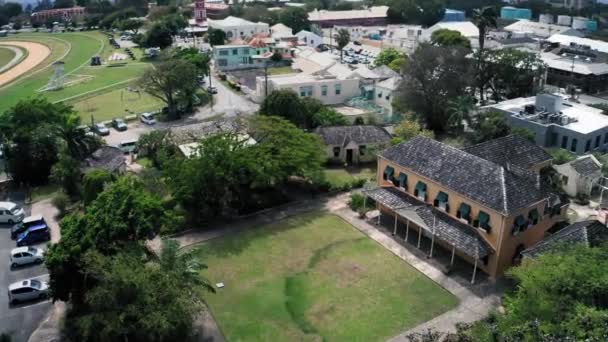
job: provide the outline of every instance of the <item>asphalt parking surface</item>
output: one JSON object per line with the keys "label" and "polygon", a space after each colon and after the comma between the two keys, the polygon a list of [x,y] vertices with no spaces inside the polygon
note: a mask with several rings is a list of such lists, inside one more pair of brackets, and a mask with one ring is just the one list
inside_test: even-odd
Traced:
{"label": "asphalt parking surface", "polygon": [[[48,300],[35,301],[16,305],[10,305],[8,298],[8,288],[9,284],[25,279],[34,278],[48,280],[48,273],[44,265],[35,265],[27,266],[11,269],[9,257],[11,250],[16,247],[16,242],[10,238],[10,226],[5,224],[0,224],[0,333],[11,333],[13,342],[26,342],[31,334],[45,318],[52,303]],[[42,243],[34,246],[46,249],[46,243]],[[24,208],[29,216],[29,208],[25,207]]]}

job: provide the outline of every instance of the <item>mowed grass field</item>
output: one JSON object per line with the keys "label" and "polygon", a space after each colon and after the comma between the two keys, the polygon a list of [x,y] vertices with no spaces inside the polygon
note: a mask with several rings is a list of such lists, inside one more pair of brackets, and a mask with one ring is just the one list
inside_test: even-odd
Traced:
{"label": "mowed grass field", "polygon": [[0,69],[1,69],[11,61],[15,57],[15,53],[13,50],[0,46]]}
{"label": "mowed grass field", "polygon": [[163,105],[162,101],[144,92],[135,93],[123,88],[115,90],[78,101],[73,104],[75,110],[79,112],[83,118],[83,122],[90,122],[90,117],[92,113],[95,117],[95,121],[106,121],[116,117],[128,115],[127,109],[133,113],[138,113],[155,111],[161,109]]}
{"label": "mowed grass field", "polygon": [[[88,100],[87,108],[99,108],[99,113],[94,111],[80,114],[86,121],[92,115],[103,117],[108,116],[107,112],[117,113],[124,112],[121,101],[105,101],[108,99],[99,96],[128,86],[141,75],[151,65],[139,61],[125,60],[126,65],[118,67],[96,66],[89,66],[90,58],[95,55],[100,55],[104,61],[114,52],[124,53],[124,49],[115,49],[109,44],[106,35],[96,31],[57,34],[41,33],[21,34],[2,39],[31,41],[45,44],[51,48],[51,54],[43,63],[14,82],[0,89],[0,112],[4,111],[23,99],[33,96],[44,96],[53,102],[66,102],[73,105],[78,109],[83,107],[80,101]],[[40,92],[46,86],[54,72],[52,63],[59,60],[64,61],[65,86],[62,90]]]}
{"label": "mowed grass field", "polygon": [[210,268],[203,273],[213,284],[222,282],[226,285],[215,294],[206,294],[206,299],[215,318],[228,341],[382,341],[432,318],[456,306],[458,301],[456,297],[361,233],[337,216],[322,212],[313,212],[226,237],[212,240],[195,248],[194,253]]}

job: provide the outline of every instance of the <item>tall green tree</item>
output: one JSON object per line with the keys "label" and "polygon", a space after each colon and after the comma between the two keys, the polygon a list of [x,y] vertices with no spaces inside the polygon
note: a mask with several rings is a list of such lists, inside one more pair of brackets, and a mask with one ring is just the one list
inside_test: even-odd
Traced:
{"label": "tall green tree", "polygon": [[345,29],[339,29],[337,33],[336,39],[336,43],[338,46],[339,51],[340,49],[340,54],[341,62],[343,59],[343,50],[350,41],[350,33]]}
{"label": "tall green tree", "polygon": [[114,179],[113,175],[104,169],[94,169],[85,173],[82,179],[82,198],[85,205],[87,205],[94,201],[100,193],[102,193],[106,186],[108,186]]}
{"label": "tall green tree", "polygon": [[472,22],[478,27],[479,33],[479,50],[483,50],[485,43],[485,37],[488,30],[497,26],[497,13],[494,7],[488,6],[476,9],[472,12]]}
{"label": "tall green tree", "polygon": [[66,194],[72,197],[76,197],[80,195],[80,181],[81,173],[79,168],[80,166],[79,160],[75,159],[64,150],[59,153],[58,161],[52,166],[50,179],[57,184],[61,185]]}
{"label": "tall green tree", "polygon": [[88,291],[85,299],[88,310],[85,314],[73,317],[67,323],[68,330],[74,338],[80,341],[186,341],[192,339],[192,326],[196,316],[203,310],[203,290],[214,293],[214,289],[199,273],[206,268],[191,252],[179,253],[177,241],[164,239],[160,255],[147,262],[140,255],[126,251],[113,257],[108,257],[96,252],[88,252],[83,261],[87,276],[97,280],[95,286]]}
{"label": "tall green tree", "polygon": [[387,65],[388,65],[395,60],[400,58],[403,57],[403,54],[393,48],[386,48],[381,51],[377,56],[374,62],[376,66]]}
{"label": "tall green tree", "polygon": [[308,20],[308,12],[304,8],[296,7],[286,7],[279,12],[277,21],[291,28],[294,32],[298,32],[302,30],[307,30],[310,28],[310,24]]}
{"label": "tall green tree", "polygon": [[488,112],[478,114],[472,124],[473,132],[468,135],[468,140],[472,143],[479,143],[502,137],[509,135],[511,131],[510,127],[506,121],[504,114],[496,111],[490,111]]}
{"label": "tall green tree", "polygon": [[143,251],[145,241],[152,238],[161,230],[171,230],[179,221],[172,211],[165,208],[160,198],[147,192],[140,181],[133,177],[122,177],[107,187],[87,208],[85,214],[77,213],[66,216],[60,224],[62,238],[59,242],[50,246],[45,256],[45,263],[49,271],[52,300],[70,301],[75,313],[88,311],[85,301],[86,292],[96,284],[95,278],[88,277],[82,263],[86,252],[94,250],[106,256],[116,255],[124,250]]}
{"label": "tall green tree", "polygon": [[200,53],[198,49],[194,47],[189,48],[185,48],[177,49],[173,51],[173,58],[177,58],[185,60],[193,64],[197,69],[199,75],[209,75],[210,68],[209,66],[210,62],[210,58],[209,54]]}
{"label": "tall green tree", "polygon": [[226,40],[226,35],[224,31],[219,29],[215,29],[210,27],[208,31],[207,36],[209,43],[212,46],[220,45],[224,45],[224,44]]}
{"label": "tall green tree", "polygon": [[465,95],[472,81],[472,69],[468,58],[469,50],[462,48],[432,46],[424,43],[409,58],[402,71],[405,77],[398,90],[393,105],[401,112],[412,111],[426,127],[438,133],[445,132],[448,128],[448,119],[450,115],[448,111],[448,101],[457,97]]}
{"label": "tall green tree", "polygon": [[475,106],[474,99],[467,95],[459,96],[453,99],[448,102],[448,111],[450,114],[448,121],[448,124],[451,130],[452,130],[456,133],[462,133],[465,123],[470,126],[471,122],[471,118],[470,113]]}
{"label": "tall green tree", "polygon": [[144,47],[157,47],[161,49],[165,49],[171,46],[173,42],[171,29],[164,23],[159,22],[152,25],[152,26],[146,33],[144,37],[142,42]]}
{"label": "tall green tree", "polygon": [[[165,102],[168,108],[168,114],[170,119],[177,119],[181,117],[181,113],[178,109],[179,99],[190,94],[194,94],[198,87],[197,78],[197,67],[190,62],[179,59],[171,61],[167,60],[157,64],[155,68],[148,69],[139,80],[138,82],[142,89],[151,95]],[[191,102],[191,99],[184,99]]]}

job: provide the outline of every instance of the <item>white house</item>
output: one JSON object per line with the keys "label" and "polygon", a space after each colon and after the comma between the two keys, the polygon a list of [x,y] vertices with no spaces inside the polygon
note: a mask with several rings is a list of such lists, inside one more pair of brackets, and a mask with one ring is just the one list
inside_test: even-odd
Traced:
{"label": "white house", "polygon": [[392,77],[380,82],[376,83],[374,87],[374,103],[379,106],[383,108],[389,116],[392,116],[393,112],[392,102],[394,98],[395,93],[398,88],[400,84],[402,79],[399,75],[395,77]]}
{"label": "white house", "polygon": [[[300,74],[277,75],[268,77],[268,91],[269,95],[273,90],[291,89],[301,97],[310,97],[320,100],[323,104],[330,105],[341,104],[354,97],[360,94],[359,79],[352,78],[344,79],[338,77],[327,72],[322,72],[316,75],[300,73]],[[257,77],[256,82],[256,96],[260,99],[265,98],[266,92],[266,81],[264,77]]]}
{"label": "white house", "polygon": [[597,184],[602,176],[602,165],[593,155],[589,154],[580,157],[573,161],[560,165],[555,165],[554,167],[561,176],[563,190],[570,196],[575,197],[578,195],[590,195],[594,185]]}
{"label": "white house", "polygon": [[296,34],[298,41],[304,45],[314,48],[315,48],[321,44],[322,44],[322,37],[316,34],[309,31],[303,30]]}
{"label": "white house", "polygon": [[225,32],[227,40],[241,39],[254,36],[255,35],[269,35],[270,33],[269,24],[261,22],[254,23],[237,17],[230,16],[222,20],[214,20],[208,19],[208,26],[214,29],[219,29]]}
{"label": "white house", "polygon": [[275,39],[276,40],[297,40],[297,38],[293,33],[292,29],[284,24],[279,23],[274,25],[270,28],[271,37]]}

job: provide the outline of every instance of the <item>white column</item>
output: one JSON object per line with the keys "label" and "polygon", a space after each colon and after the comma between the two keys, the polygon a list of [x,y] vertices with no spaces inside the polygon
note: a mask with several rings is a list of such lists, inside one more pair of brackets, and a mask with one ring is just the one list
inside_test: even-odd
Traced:
{"label": "white column", "polygon": [[433,218],[432,236],[431,242],[431,246],[430,251],[429,258],[432,258],[434,245],[435,233],[435,215]]}
{"label": "white column", "polygon": [[472,274],[471,284],[474,284],[475,283],[475,279],[477,267],[478,258],[476,257],[475,259],[473,275]]}
{"label": "white column", "polygon": [[419,230],[418,240],[417,247],[418,248],[420,248],[421,243],[421,239],[422,229],[419,225],[418,231]]}
{"label": "white column", "polygon": [[406,232],[405,236],[404,241],[407,241],[408,240],[409,232],[409,222],[411,221],[407,220],[406,227]]}
{"label": "white column", "polygon": [[393,236],[396,235],[398,222],[398,217],[396,211],[394,215],[395,216],[394,225],[394,230],[392,234]]}
{"label": "white column", "polygon": [[367,195],[364,195],[363,210],[365,213],[366,205]]}
{"label": "white column", "polygon": [[454,263],[455,253],[455,245],[453,245],[451,258],[451,262],[450,264],[452,267]]}
{"label": "white column", "polygon": [[380,225],[381,221],[381,217],[382,213],[380,209],[379,210],[378,208],[379,212],[377,220],[377,225]]}

